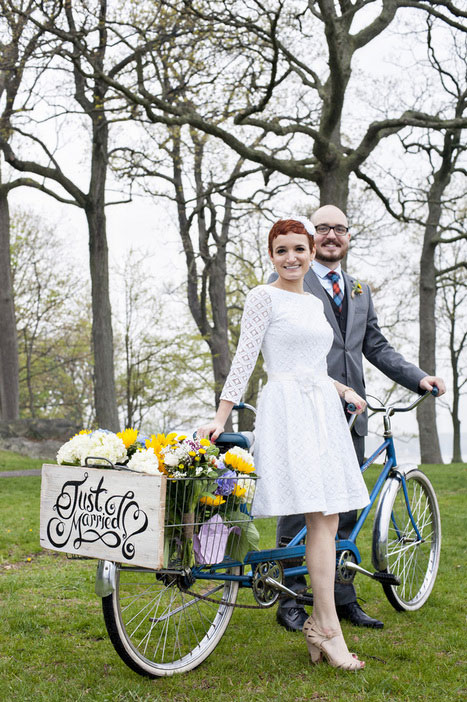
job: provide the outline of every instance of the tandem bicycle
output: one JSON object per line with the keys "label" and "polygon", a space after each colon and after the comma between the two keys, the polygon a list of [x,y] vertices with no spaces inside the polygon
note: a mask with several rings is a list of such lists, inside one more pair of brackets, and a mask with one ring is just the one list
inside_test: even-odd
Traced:
{"label": "tandem bicycle", "polygon": [[[297,597],[284,583],[286,575],[307,574],[306,566],[283,567],[304,558],[306,526],[284,547],[249,551],[241,561],[225,555],[219,561],[188,567],[171,567],[155,570],[105,561],[99,561],[95,590],[102,598],[103,613],[108,634],[117,653],[130,668],[143,676],[158,677],[187,672],[199,665],[211,654],[225,633],[235,607],[271,608],[283,594]],[[396,413],[411,411],[430,394],[437,394],[436,389],[421,396],[408,406],[368,406],[371,411],[382,414],[384,430],[382,443],[361,467],[362,473],[385,452],[384,464],[370,494],[370,503],[361,513],[352,532],[346,540],[336,540],[336,559],[337,579],[350,583],[358,572],[380,583],[389,602],[398,611],[416,611],[427,601],[436,579],[441,549],[441,521],[436,495],[429,479],[415,464],[397,464],[390,418]],[[372,570],[363,567],[356,540],[375,503],[372,542]],[[234,445],[249,449],[252,443],[252,433],[222,433],[216,443],[223,451]],[[251,589],[255,604],[237,604],[239,588]],[[311,601],[304,593],[298,600],[308,605]],[[242,403],[236,409],[253,408]]]}

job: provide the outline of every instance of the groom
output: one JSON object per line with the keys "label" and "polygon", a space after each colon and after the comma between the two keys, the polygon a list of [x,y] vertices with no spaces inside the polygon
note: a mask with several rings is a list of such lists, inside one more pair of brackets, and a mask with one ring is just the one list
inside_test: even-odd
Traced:
{"label": "groom", "polygon": [[[357,279],[342,271],[340,263],[348,251],[350,237],[347,218],[341,210],[331,204],[318,208],[312,218],[316,248],[316,254],[313,266],[304,278],[304,289],[322,300],[326,317],[334,332],[334,341],[327,358],[329,376],[338,381],[353,388],[360,396],[365,397],[365,386],[362,362],[363,356],[392,380],[415,392],[423,392],[437,386],[441,396],[446,390],[442,379],[429,376],[413,364],[409,363],[389,344],[379,328],[368,285],[359,283]],[[382,622],[367,615],[359,605],[353,585],[335,582],[335,597],[337,612],[340,619],[346,619],[356,626],[383,628]],[[290,631],[301,630],[308,615],[303,607],[292,598],[281,600],[277,613],[277,622]],[[277,529],[277,543],[284,546],[304,524],[304,518],[300,515],[279,517]],[[367,433],[367,413],[357,416],[352,432],[352,437],[358,460],[362,464],[364,460],[364,438]],[[339,538],[346,539],[356,522],[357,510],[340,514],[338,533]],[[286,578],[286,585],[294,591],[302,589],[306,584],[304,577]],[[268,282],[272,282],[278,275],[273,275]]]}

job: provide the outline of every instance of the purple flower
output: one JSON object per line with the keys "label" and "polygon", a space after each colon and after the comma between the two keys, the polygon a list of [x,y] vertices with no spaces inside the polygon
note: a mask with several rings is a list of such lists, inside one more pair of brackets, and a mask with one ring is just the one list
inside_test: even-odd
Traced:
{"label": "purple flower", "polygon": [[196,451],[198,451],[200,447],[201,446],[199,442],[191,439],[185,439],[185,441],[184,443],[189,446],[191,450]]}
{"label": "purple flower", "polygon": [[216,481],[218,486],[214,494],[226,496],[230,494],[234,488],[236,483],[236,474],[234,471],[227,469]]}

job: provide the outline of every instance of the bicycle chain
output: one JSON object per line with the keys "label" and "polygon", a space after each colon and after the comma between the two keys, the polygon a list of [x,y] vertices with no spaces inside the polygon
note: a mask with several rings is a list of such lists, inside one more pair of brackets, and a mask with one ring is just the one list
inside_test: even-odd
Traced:
{"label": "bicycle chain", "polygon": [[232,607],[251,609],[264,609],[264,607],[260,605],[248,605],[229,602],[222,600],[218,600],[214,598],[196,593],[190,590],[183,590],[188,594],[195,597],[195,598],[200,599],[217,604]]}
{"label": "bicycle chain", "polygon": [[[235,603],[228,602],[224,600],[218,600],[214,598],[196,593],[190,590],[183,590],[183,592],[200,599],[220,605],[224,605],[229,607],[249,609],[265,609],[265,607],[261,605],[250,605]],[[310,588],[304,588],[301,590],[296,592],[295,595],[300,595],[307,592]]]}

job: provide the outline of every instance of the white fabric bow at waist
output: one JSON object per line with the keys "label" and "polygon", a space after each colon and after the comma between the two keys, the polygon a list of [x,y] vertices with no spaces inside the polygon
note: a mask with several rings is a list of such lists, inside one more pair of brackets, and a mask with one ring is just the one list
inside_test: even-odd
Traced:
{"label": "white fabric bow at waist", "polygon": [[322,455],[327,449],[328,439],[326,415],[326,393],[331,393],[330,383],[334,386],[332,379],[328,375],[317,376],[307,373],[275,372],[268,375],[268,382],[293,382],[298,384],[300,391],[308,395],[311,399],[317,421],[318,441],[319,454]]}

